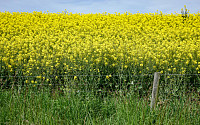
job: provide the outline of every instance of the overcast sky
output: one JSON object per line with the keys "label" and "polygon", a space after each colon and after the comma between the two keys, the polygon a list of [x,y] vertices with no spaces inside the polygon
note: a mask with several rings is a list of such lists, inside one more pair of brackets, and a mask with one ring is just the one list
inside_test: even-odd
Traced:
{"label": "overcast sky", "polygon": [[85,13],[83,14],[92,13],[104,13],[102,12],[113,13],[117,12],[124,13],[124,12],[137,13],[138,10],[139,12],[140,13],[154,13],[158,11],[162,11],[164,13],[169,13],[167,14],[173,13],[176,11],[177,13],[181,13],[181,8],[184,8],[184,4],[190,11],[190,13],[195,13],[200,12],[200,0],[0,0],[0,12],[6,12],[4,11],[15,12],[24,12],[43,11],[41,12],[47,11],[55,13],[64,11],[65,9],[69,12],[76,13]]}

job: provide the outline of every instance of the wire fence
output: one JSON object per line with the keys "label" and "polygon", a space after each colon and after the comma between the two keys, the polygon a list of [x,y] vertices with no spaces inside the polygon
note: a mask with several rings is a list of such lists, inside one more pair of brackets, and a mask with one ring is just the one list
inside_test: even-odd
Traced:
{"label": "wire fence", "polygon": [[[15,105],[15,107],[9,107],[10,111],[12,109],[17,111],[20,107],[26,116],[26,112],[30,113],[41,110],[42,111],[48,107],[49,111],[54,112],[62,112],[59,114],[63,114],[63,111],[67,110],[68,112],[68,107],[72,106],[71,110],[76,110],[73,106],[81,107],[75,112],[78,112],[83,108],[79,105],[87,105],[89,108],[88,113],[90,109],[91,110],[90,106],[101,105],[98,107],[94,107],[94,111],[99,109],[100,111],[105,110],[111,112],[112,105],[110,103],[116,104],[124,106],[131,106],[126,109],[136,106],[138,112],[142,108],[143,108],[150,107],[152,90],[154,77],[154,74],[131,75],[125,74],[113,74],[110,76],[110,74],[104,75],[85,75],[58,75],[60,79],[55,79],[56,75],[43,75],[40,77],[49,77],[50,81],[48,82],[44,80],[39,80],[38,83],[30,83],[24,84],[25,80],[33,78],[34,80],[39,76],[1,76],[0,79],[1,88],[0,89],[0,98],[5,104],[4,108],[6,109],[7,105]],[[165,109],[168,105],[167,111],[171,112],[174,108],[179,109],[180,106],[193,106],[192,110],[187,112],[191,112],[198,113],[198,107],[200,104],[200,74],[160,74],[159,88],[157,106],[159,109],[163,108],[162,111],[163,115],[167,109]],[[1,124],[8,124],[11,122],[3,122],[8,120],[1,119]],[[138,104],[142,105],[137,106],[133,103]],[[113,89],[110,85],[114,85]],[[137,103],[132,101],[137,100]],[[22,118],[21,119],[25,118],[21,114]],[[110,105],[106,107],[107,103]],[[120,87],[114,87],[119,85]],[[74,77],[79,77],[75,79]],[[107,76],[111,77],[106,78]],[[40,105],[44,105],[43,107]],[[41,108],[38,110],[36,109]]]}
{"label": "wire fence", "polygon": [[[59,76],[66,77],[70,76],[69,77],[77,76],[81,77],[86,76],[92,76],[90,77],[95,76],[108,76],[111,74],[104,75],[98,74],[100,75],[41,75],[42,76],[40,77],[48,77],[46,76],[50,77],[54,77]],[[161,76],[200,76],[200,74],[161,74]],[[128,75],[120,74],[118,75],[116,74],[110,76],[133,76],[131,77],[140,76],[153,76],[153,74],[149,74],[135,75]],[[40,75],[35,76],[17,76],[19,75],[13,76],[9,75],[7,76],[0,76],[0,77],[4,78],[2,77],[39,77]]]}
{"label": "wire fence", "polygon": [[[111,74],[105,75],[100,75],[102,74],[98,75],[48,75],[48,77],[54,77],[58,76],[67,77],[72,77],[77,76],[81,77],[86,76],[92,76],[90,77],[95,76],[93,77],[98,76],[108,76]],[[134,76],[132,77],[137,76],[153,76],[153,74],[149,74],[137,75],[126,75],[120,74],[122,75],[114,75],[116,74],[110,76]],[[13,76],[10,75],[6,76],[0,76],[1,77],[39,77],[37,76]],[[40,77],[47,77],[47,75],[43,75]],[[200,74],[196,74],[199,75],[200,75]]]}
{"label": "wire fence", "polygon": [[[96,91],[102,90],[100,91],[108,91],[115,90],[126,91],[127,88],[131,89],[149,91],[149,88],[151,88],[153,82],[154,74],[150,74],[132,75],[123,74],[101,75],[102,74],[96,75],[87,75],[85,74],[81,75],[43,75],[39,77],[44,77],[45,79],[35,79],[39,76],[0,76],[1,89],[2,88],[6,86],[8,87],[10,86],[15,87],[30,86],[34,87],[39,86],[45,86],[62,87],[70,89],[75,89],[78,91],[83,91],[87,92]],[[160,86],[163,92],[167,88],[173,89],[174,88],[178,88],[178,90],[182,90],[184,89],[180,87],[182,86],[188,86],[185,88],[195,88],[196,91],[200,91],[200,74],[160,74],[161,78],[160,79]],[[46,81],[46,77],[47,78],[49,78],[49,81]],[[189,92],[189,90],[193,91],[192,89],[188,89]],[[126,88],[124,90],[120,88]],[[57,79],[54,77],[58,77]],[[26,80],[27,83],[25,83]],[[32,78],[31,80],[29,79]]]}

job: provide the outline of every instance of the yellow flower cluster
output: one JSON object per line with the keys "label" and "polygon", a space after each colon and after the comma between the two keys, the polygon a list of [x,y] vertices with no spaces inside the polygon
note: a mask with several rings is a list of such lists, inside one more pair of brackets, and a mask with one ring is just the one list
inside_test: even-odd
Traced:
{"label": "yellow flower cluster", "polygon": [[26,75],[33,75],[36,71],[40,70],[40,77],[48,73],[51,74],[64,74],[72,70],[84,70],[88,67],[93,70],[100,71],[102,66],[107,67],[111,67],[122,70],[131,69],[132,73],[151,73],[155,71],[159,71],[162,73],[182,73],[191,72],[200,73],[200,18],[199,13],[195,14],[189,14],[188,18],[184,20],[181,14],[144,13],[146,14],[137,13],[135,14],[128,13],[120,14],[121,13],[111,14],[107,13],[99,14],[84,14],[37,12],[30,13],[26,12],[18,13],[20,12],[0,12],[0,53],[1,69],[7,69],[10,73],[20,70]]}

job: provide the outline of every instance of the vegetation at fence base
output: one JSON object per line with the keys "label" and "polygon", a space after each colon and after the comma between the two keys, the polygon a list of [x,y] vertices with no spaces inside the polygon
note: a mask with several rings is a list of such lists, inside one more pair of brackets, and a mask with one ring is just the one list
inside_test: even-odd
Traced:
{"label": "vegetation at fence base", "polygon": [[171,98],[171,96],[167,96],[166,100],[162,102],[160,100],[157,107],[154,111],[150,110],[150,103],[148,99],[150,95],[139,99],[137,94],[133,92],[129,92],[126,96],[122,96],[116,95],[103,98],[96,96],[91,92],[78,92],[66,90],[62,96],[59,91],[54,91],[54,93],[47,87],[40,88],[34,87],[24,87],[22,88],[16,88],[5,90],[5,89],[0,91],[0,123],[3,124],[198,124],[200,119],[199,115],[200,109],[200,105],[196,101],[192,101],[194,95],[189,95],[185,94],[178,99],[176,98]]}

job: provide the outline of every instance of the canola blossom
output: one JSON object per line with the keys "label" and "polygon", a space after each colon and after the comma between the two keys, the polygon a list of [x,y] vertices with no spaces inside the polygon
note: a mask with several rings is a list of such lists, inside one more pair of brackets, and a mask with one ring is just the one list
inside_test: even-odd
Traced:
{"label": "canola blossom", "polygon": [[5,71],[12,75],[21,72],[24,76],[37,75],[39,79],[44,79],[43,75],[52,74],[62,75],[71,72],[76,71],[75,73],[87,70],[88,72],[93,71],[100,72],[107,69],[105,68],[115,69],[113,74],[118,71],[127,70],[132,74],[151,73],[158,71],[162,73],[176,73],[180,74],[191,73],[200,73],[200,18],[199,13],[195,14],[191,14],[187,17],[183,18],[182,14],[145,13],[145,14],[138,13],[134,14],[130,13],[118,13],[112,14],[108,13],[96,14],[84,14],[37,12],[30,13],[26,12],[12,12],[0,12],[0,50],[1,74],[4,75]]}

